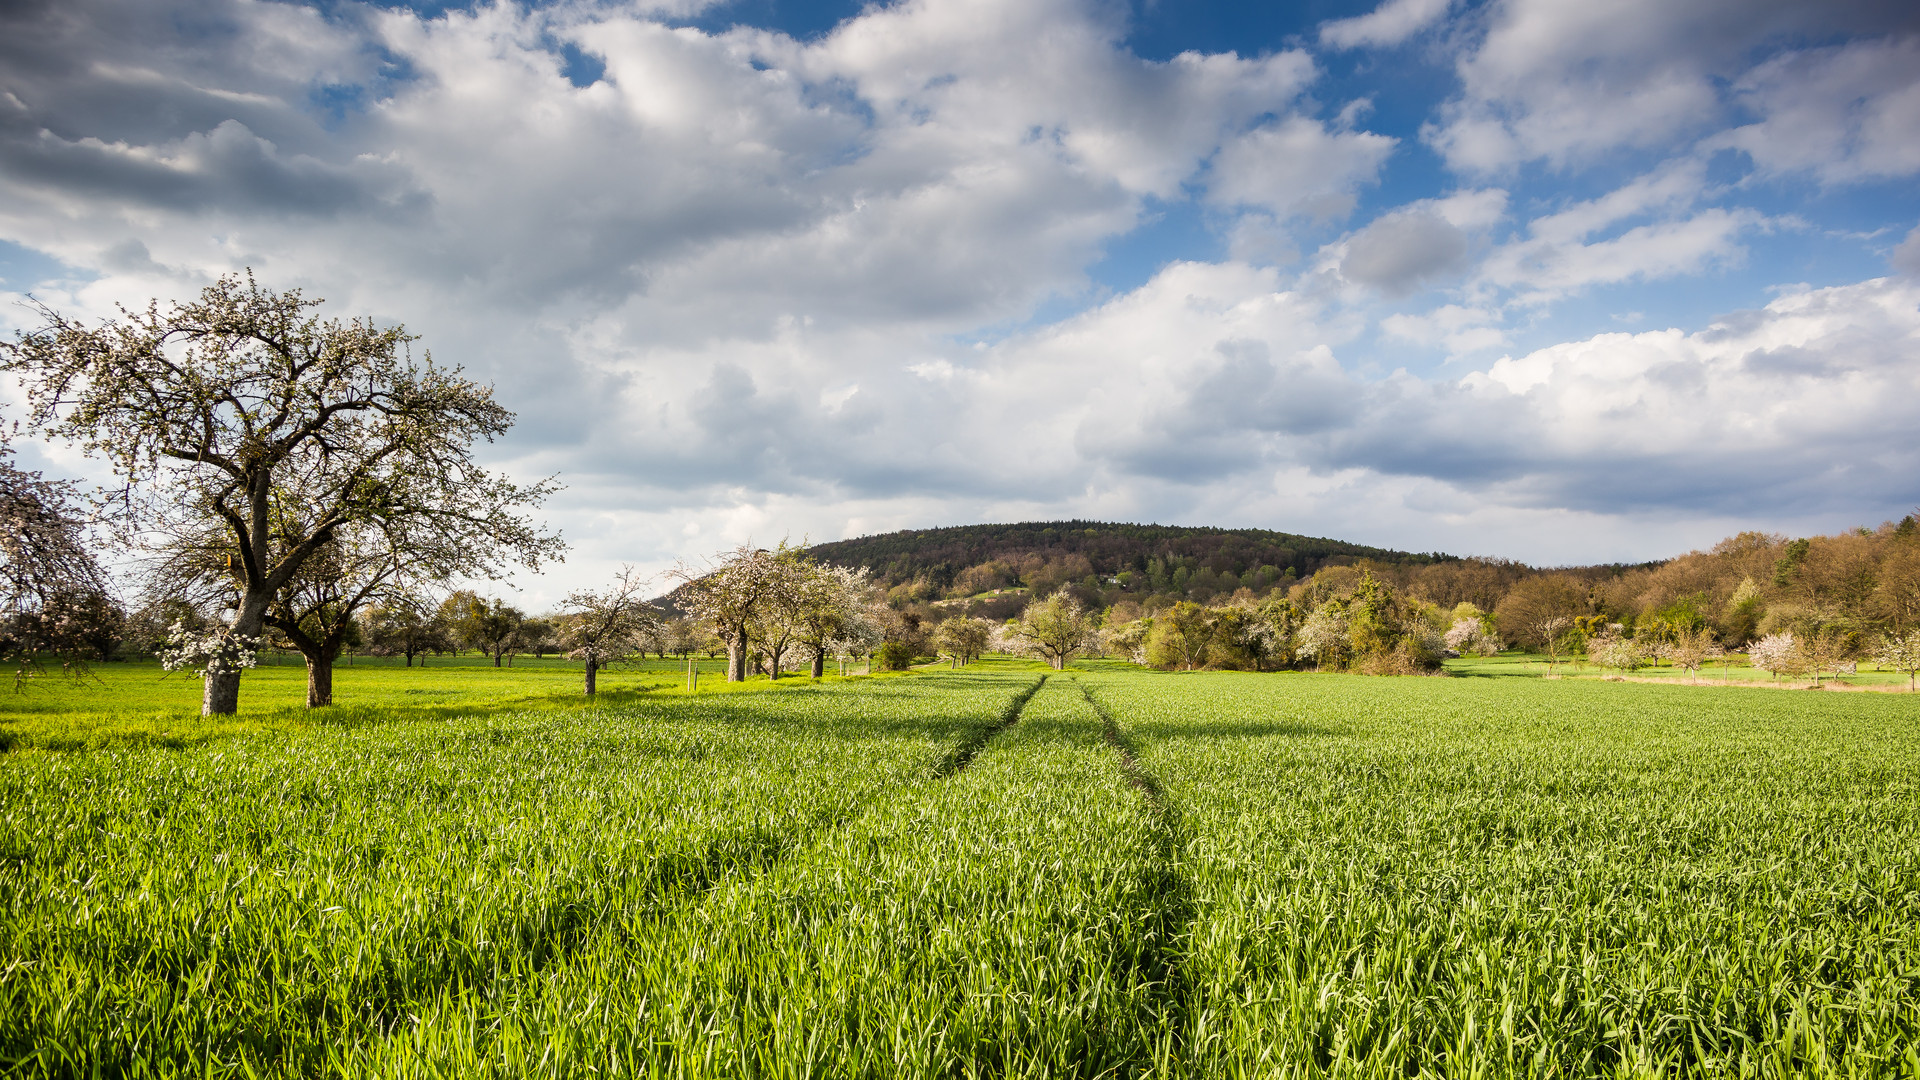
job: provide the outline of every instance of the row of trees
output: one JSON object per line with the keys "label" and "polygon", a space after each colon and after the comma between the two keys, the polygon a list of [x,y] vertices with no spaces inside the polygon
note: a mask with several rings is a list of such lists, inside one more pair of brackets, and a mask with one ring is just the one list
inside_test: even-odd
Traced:
{"label": "row of trees", "polygon": [[1843,672],[1863,659],[1912,674],[1920,646],[1920,526],[1912,516],[1880,528],[1798,540],[1749,532],[1658,566],[1536,573],[1514,564],[1465,560],[1411,567],[1363,563],[1326,567],[1302,582],[1260,593],[1244,588],[1207,606],[1188,601],[1118,602],[1107,611],[1102,641],[1109,651],[1162,668],[1218,667],[1255,669],[1304,665],[1325,669],[1400,672],[1431,670],[1445,655],[1489,654],[1513,645],[1544,652],[1552,664],[1573,656],[1625,672],[1664,661],[1691,671],[1739,649],[1750,649],[1753,666],[1784,675]]}
{"label": "row of trees", "polygon": [[1311,665],[1314,669],[1409,674],[1436,669],[1449,648],[1449,637],[1478,646],[1483,636],[1480,613],[1468,604],[1451,613],[1406,597],[1386,581],[1363,570],[1346,586],[1302,593],[1275,590],[1262,597],[1245,593],[1211,607],[1184,600],[1128,620],[1120,608],[1110,612],[1101,640],[1107,651],[1143,664],[1168,669],[1191,670],[1204,667],[1270,671]]}

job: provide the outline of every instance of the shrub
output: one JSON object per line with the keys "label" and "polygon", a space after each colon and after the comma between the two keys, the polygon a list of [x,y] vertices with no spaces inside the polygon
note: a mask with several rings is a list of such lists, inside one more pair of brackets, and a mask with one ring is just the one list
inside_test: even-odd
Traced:
{"label": "shrub", "polygon": [[888,671],[907,671],[912,665],[914,658],[913,650],[903,642],[889,641],[884,643],[876,653],[875,658],[881,670]]}

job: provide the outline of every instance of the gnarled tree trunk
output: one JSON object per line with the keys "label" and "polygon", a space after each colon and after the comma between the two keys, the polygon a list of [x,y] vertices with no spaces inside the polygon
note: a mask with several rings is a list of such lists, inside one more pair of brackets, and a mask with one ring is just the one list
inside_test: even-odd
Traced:
{"label": "gnarled tree trunk", "polygon": [[[203,716],[236,714],[242,669],[236,667],[226,670],[206,672],[203,688]],[[244,597],[239,612],[230,630],[231,634],[256,641],[262,636],[266,610],[266,598]]]}
{"label": "gnarled tree trunk", "polygon": [[332,655],[306,656],[308,677],[307,704],[309,708],[332,706],[333,668]]}
{"label": "gnarled tree trunk", "polygon": [[208,672],[204,679],[203,700],[203,716],[236,714],[241,672],[237,669],[224,671]]}
{"label": "gnarled tree trunk", "polygon": [[596,680],[599,664],[593,659],[589,658],[585,662],[585,678],[584,689],[586,695],[591,696],[596,694]]}
{"label": "gnarled tree trunk", "polygon": [[746,638],[745,633],[736,633],[729,636],[727,640],[728,655],[727,682],[744,682],[746,678],[747,659]]}

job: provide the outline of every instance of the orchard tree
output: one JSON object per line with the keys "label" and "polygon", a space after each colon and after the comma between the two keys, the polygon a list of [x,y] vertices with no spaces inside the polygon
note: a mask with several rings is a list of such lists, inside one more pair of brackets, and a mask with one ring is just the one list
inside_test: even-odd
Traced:
{"label": "orchard tree", "polygon": [[462,589],[452,594],[443,602],[441,610],[449,628],[459,643],[491,657],[496,668],[501,667],[504,658],[519,650],[521,629],[526,617],[525,613],[497,598],[482,598],[472,591]]}
{"label": "orchard tree", "polygon": [[[18,469],[13,463],[6,429],[0,427],[0,661],[14,665],[16,684],[39,670],[34,654],[41,649],[57,650],[63,642],[55,632],[73,622],[72,616],[91,606],[110,605],[108,582],[86,542],[87,521],[70,484],[42,479],[41,474]],[[68,657],[68,671],[77,673],[79,660]]]}
{"label": "orchard tree", "polygon": [[1691,626],[1683,626],[1675,630],[1673,640],[1665,643],[1667,656],[1675,666],[1688,672],[1690,681],[1697,681],[1697,675],[1702,664],[1715,655],[1715,632],[1702,622]]}
{"label": "orchard tree", "polygon": [[1766,635],[1750,643],[1747,651],[1749,666],[1755,669],[1768,671],[1776,680],[1783,674],[1791,676],[1803,670],[1803,663],[1792,632],[1782,631]]}
{"label": "orchard tree", "polygon": [[[233,594],[224,632],[237,650],[261,639],[275,603],[325,549],[359,529],[397,537],[437,536],[451,543],[437,558],[482,570],[489,555],[506,550],[532,568],[561,554],[559,537],[541,532],[519,513],[556,490],[551,480],[523,486],[486,472],[473,461],[473,445],[507,432],[514,416],[494,401],[490,389],[411,355],[405,328],[321,318],[311,312],[321,301],[263,288],[249,275],[222,277],[191,303],[157,304],[90,327],[39,304],[46,325],[0,347],[0,368],[22,377],[35,426],[110,462],[123,485],[117,496],[142,540],[201,542],[220,534]],[[229,715],[237,708],[241,667],[224,663],[205,667],[204,713]],[[460,539],[510,538],[463,555]],[[436,557],[407,545],[389,553],[399,561]]]}
{"label": "orchard tree", "polygon": [[86,542],[86,522],[70,484],[42,479],[41,473],[18,470],[11,461],[13,452],[0,429],[0,599],[7,615],[37,607],[60,593],[105,593],[107,581]]}
{"label": "orchard tree", "polygon": [[1146,657],[1151,666],[1192,670],[1204,663],[1217,630],[1215,613],[1193,601],[1179,601],[1155,617],[1152,629],[1146,640]]}
{"label": "orchard tree", "polygon": [[786,604],[794,579],[790,568],[796,551],[783,541],[775,550],[759,549],[744,545],[714,558],[704,570],[682,565],[672,573],[683,582],[677,602],[710,627],[728,650],[727,682],[744,682],[755,624]]}
{"label": "orchard tree", "polygon": [[1565,634],[1574,626],[1575,618],[1564,615],[1550,615],[1539,619],[1527,627],[1527,631],[1547,655],[1550,672],[1554,669],[1566,647]]}
{"label": "orchard tree", "polygon": [[866,571],[818,564],[809,558],[795,559],[790,618],[798,642],[811,660],[811,678],[823,678],[826,657],[835,652],[835,643],[856,635],[854,624],[866,616],[866,597],[870,590]]}
{"label": "orchard tree", "polygon": [[423,597],[405,594],[388,596],[367,614],[367,637],[374,647],[403,655],[407,666],[412,667],[415,655],[420,656],[423,667],[426,663],[425,652],[438,651],[450,645],[445,626]]}
{"label": "orchard tree", "polygon": [[1907,673],[1910,681],[1910,692],[1914,690],[1916,673],[1920,671],[1920,630],[1912,630],[1900,635],[1888,634],[1883,637],[1873,656],[1873,660],[1876,665]]}
{"label": "orchard tree", "polygon": [[1150,616],[1127,621],[1109,622],[1101,628],[1100,641],[1103,651],[1124,657],[1133,663],[1143,665],[1147,663],[1145,645],[1152,632],[1154,621]]}
{"label": "orchard tree", "polygon": [[1029,604],[1018,621],[1007,628],[1011,637],[1024,644],[1027,649],[1060,671],[1073,654],[1097,644],[1097,621],[1071,596],[1063,592],[1056,592],[1045,599]]}
{"label": "orchard tree", "polygon": [[1840,673],[1839,668],[1850,652],[1850,635],[1843,626],[1814,624],[1795,638],[1801,658],[1813,674],[1815,688],[1821,686],[1822,671],[1833,671],[1836,676]]}
{"label": "orchard tree", "polygon": [[986,620],[953,615],[938,624],[934,633],[934,641],[941,653],[949,658],[955,668],[962,666],[975,660],[983,653],[991,637],[992,627]]}
{"label": "orchard tree", "polygon": [[774,560],[775,586],[766,596],[748,625],[748,638],[764,657],[770,679],[778,680],[789,651],[799,646],[807,625],[818,568],[797,549],[783,548]]}
{"label": "orchard tree", "polygon": [[1591,640],[1588,649],[1588,658],[1597,665],[1629,673],[1646,664],[1647,654],[1642,644],[1613,631],[1609,631]]}
{"label": "orchard tree", "polygon": [[597,673],[602,668],[630,657],[642,649],[648,635],[658,630],[663,621],[660,612],[645,600],[643,593],[646,580],[638,577],[631,566],[624,566],[611,587],[598,592],[583,590],[573,592],[561,603],[565,613],[561,639],[569,648],[569,658],[583,661],[585,666],[584,693],[590,696],[597,692]]}
{"label": "orchard tree", "polygon": [[550,617],[536,617],[525,620],[521,625],[519,636],[524,650],[531,653],[538,659],[543,659],[547,651],[563,651],[561,643],[561,630]]}
{"label": "orchard tree", "polygon": [[1350,651],[1349,620],[1345,602],[1336,599],[1324,602],[1307,614],[1302,621],[1296,637],[1296,648],[1299,655],[1314,661],[1317,670],[1340,670],[1346,666]]}
{"label": "orchard tree", "polygon": [[863,605],[839,630],[829,649],[840,663],[842,676],[846,674],[846,666],[857,658],[868,657],[870,674],[872,654],[886,642],[886,630],[879,613],[886,610],[884,603]]}
{"label": "orchard tree", "polygon": [[697,622],[688,618],[680,617],[669,620],[665,625],[662,632],[667,651],[681,659],[686,659],[701,648],[706,636]]}

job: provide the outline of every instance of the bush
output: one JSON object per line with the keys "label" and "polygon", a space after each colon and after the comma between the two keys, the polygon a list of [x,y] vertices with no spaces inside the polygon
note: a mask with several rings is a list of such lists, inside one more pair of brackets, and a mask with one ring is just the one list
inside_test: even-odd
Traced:
{"label": "bush", "polygon": [[888,671],[904,671],[910,668],[914,660],[913,650],[903,642],[890,641],[883,644],[874,656],[881,670]]}

